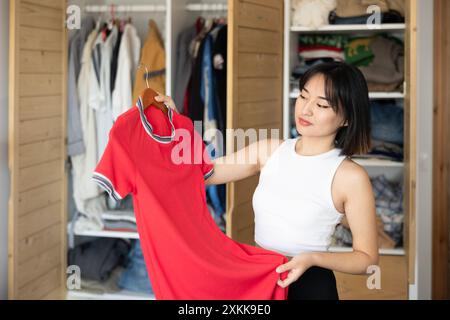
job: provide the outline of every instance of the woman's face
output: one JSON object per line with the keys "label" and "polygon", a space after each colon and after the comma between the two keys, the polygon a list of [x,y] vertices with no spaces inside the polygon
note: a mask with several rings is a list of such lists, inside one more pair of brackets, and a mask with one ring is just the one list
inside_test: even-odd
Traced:
{"label": "woman's face", "polygon": [[336,113],[331,106],[330,102],[325,99],[325,83],[323,75],[316,75],[309,80],[300,94],[296,101],[295,108],[295,121],[297,132],[303,136],[308,136],[315,137],[335,135],[340,127],[344,125],[344,117],[340,114]]}

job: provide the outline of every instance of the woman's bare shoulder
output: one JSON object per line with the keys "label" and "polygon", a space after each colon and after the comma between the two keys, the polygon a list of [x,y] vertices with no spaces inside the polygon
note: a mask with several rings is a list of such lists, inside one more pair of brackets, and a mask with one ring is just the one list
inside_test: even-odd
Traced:
{"label": "woman's bare shoulder", "polygon": [[365,168],[351,159],[346,157],[342,162],[335,174],[335,182],[339,190],[343,193],[347,194],[351,193],[354,188],[366,187],[371,185],[370,178]]}

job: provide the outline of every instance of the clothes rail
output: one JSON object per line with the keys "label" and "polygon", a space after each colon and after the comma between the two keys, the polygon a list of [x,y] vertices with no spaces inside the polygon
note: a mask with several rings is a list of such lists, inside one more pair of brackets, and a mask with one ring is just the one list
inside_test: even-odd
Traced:
{"label": "clothes rail", "polygon": [[227,4],[221,4],[217,3],[215,4],[187,4],[186,6],[186,10],[189,11],[223,11],[227,10]]}
{"label": "clothes rail", "polygon": [[164,5],[85,5],[85,11],[94,13],[103,12],[112,12],[110,11],[119,12],[166,12],[166,6]]}
{"label": "clothes rail", "polygon": [[[109,12],[113,11],[116,12],[166,12],[166,5],[85,5],[85,11],[90,13]],[[227,4],[215,4],[190,4],[186,5],[186,11],[227,11]]]}

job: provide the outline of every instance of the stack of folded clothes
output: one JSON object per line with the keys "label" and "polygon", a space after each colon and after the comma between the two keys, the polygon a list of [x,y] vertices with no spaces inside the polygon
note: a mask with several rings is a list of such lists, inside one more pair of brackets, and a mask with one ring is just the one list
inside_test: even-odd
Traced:
{"label": "stack of folded clothes", "polygon": [[371,179],[373,189],[376,203],[376,210],[377,214],[381,219],[383,223],[385,232],[395,241],[396,247],[402,246],[403,242],[403,223],[404,219],[403,206],[403,188],[402,183],[390,182],[384,175],[381,175]]}
{"label": "stack of folded clothes", "polygon": [[292,72],[292,78],[295,79],[299,80],[307,70],[315,65],[320,63],[334,61],[334,59],[332,58],[312,58],[314,59],[303,60],[302,59],[303,63],[296,66],[294,68]]}
{"label": "stack of folded clothes", "polygon": [[[358,67],[365,77],[370,92],[402,92],[404,79],[404,46],[401,40],[391,36],[380,34],[375,36],[365,37],[353,37],[346,35],[300,35],[298,47],[298,64],[293,68],[291,76],[291,81],[298,81],[308,69],[317,64],[333,61],[344,61]],[[294,86],[291,90],[295,90]]]}
{"label": "stack of folded clothes", "polygon": [[371,6],[376,6],[376,12],[380,12],[380,23],[405,23],[405,5],[403,0],[337,0],[336,9],[330,12],[329,19],[329,24],[364,24],[369,23],[373,24],[379,21],[371,21],[370,19],[373,15],[374,11]]}
{"label": "stack of folded clothes", "polygon": [[291,18],[293,26],[298,26],[316,29],[328,24],[330,12],[336,8],[336,0],[291,0]]}
{"label": "stack of folded clothes", "polygon": [[371,44],[375,37],[376,36],[361,36],[357,37],[350,37],[347,42],[345,49],[345,61],[348,63],[358,67],[368,66],[373,62],[375,55],[371,48]]}
{"label": "stack of folded clothes", "polygon": [[344,35],[299,35],[298,53],[301,61],[306,61],[314,59],[333,58],[331,59],[345,61],[345,54],[344,49],[346,44],[348,40],[348,37]]}
{"label": "stack of folded clothes", "polygon": [[141,245],[139,240],[132,240],[132,248],[125,263],[125,268],[120,275],[117,281],[117,284],[121,289],[136,292],[151,294],[153,294],[152,286],[148,275],[148,271],[146,267],[145,260],[142,252]]}
{"label": "stack of folded clothes", "polygon": [[[329,24],[340,25],[353,24],[397,23],[405,23],[405,5],[404,0],[292,0],[291,4],[292,14],[291,18],[293,26],[299,26],[317,29]],[[379,14],[379,16],[373,14]]]}
{"label": "stack of folded clothes", "polygon": [[373,58],[364,65],[357,65],[364,75],[370,92],[389,92],[396,91],[403,92],[404,72],[404,47],[402,41],[396,38],[382,35],[378,35],[372,39],[369,45],[370,50],[373,54]]}
{"label": "stack of folded clothes", "polygon": [[404,127],[404,117],[403,106],[395,102],[395,100],[372,100],[371,105],[371,148],[367,154],[361,155],[354,155],[355,158],[373,158],[384,159],[394,161],[403,161]]}
{"label": "stack of folded clothes", "polygon": [[[341,223],[337,225],[334,233],[332,237],[332,246],[343,247],[351,247],[353,243],[350,227],[345,217],[344,217]],[[380,217],[381,216],[377,216],[377,220],[378,246],[380,248],[388,249],[392,249],[396,247],[396,243],[385,231],[384,223]]]}
{"label": "stack of folded clothes", "polygon": [[134,212],[130,210],[108,210],[101,214],[102,219],[104,227],[103,230],[115,231],[132,232],[137,232],[136,220]]}
{"label": "stack of folded clothes", "polygon": [[76,246],[68,251],[68,264],[78,266],[80,269],[82,280],[93,280],[101,283],[107,281],[111,276],[116,268],[125,264],[126,258],[130,250],[130,244],[126,241],[122,239],[108,238],[99,238],[95,240],[82,243]]}
{"label": "stack of folded clothes", "polygon": [[[384,175],[380,175],[371,179],[375,200],[377,219],[378,239],[380,248],[394,248],[403,246],[403,224],[404,218],[402,202],[403,202],[403,191],[402,184],[389,181]],[[332,239],[332,245],[337,246],[352,246],[352,236],[348,222],[344,219],[337,226]]]}
{"label": "stack of folded clothes", "polygon": [[80,286],[83,291],[98,294],[105,294],[116,293],[123,290],[146,294],[153,294],[152,288],[139,240],[129,240],[110,238],[100,238],[93,241],[85,242],[70,250],[68,254],[68,261],[69,265],[75,265],[80,268],[81,276]]}
{"label": "stack of folded clothes", "polygon": [[403,91],[404,73],[404,49],[403,42],[399,39],[387,35],[379,34],[378,35],[367,37],[362,36],[349,38],[345,47],[345,61],[348,63],[358,67],[364,75],[370,92],[382,92]]}
{"label": "stack of folded clothes", "polygon": [[294,68],[291,75],[291,82],[296,84],[292,88],[294,91],[298,86],[298,81],[308,69],[316,65],[324,62],[339,61],[345,61],[345,47],[349,37],[345,35],[300,35],[298,45],[298,60],[299,62]]}

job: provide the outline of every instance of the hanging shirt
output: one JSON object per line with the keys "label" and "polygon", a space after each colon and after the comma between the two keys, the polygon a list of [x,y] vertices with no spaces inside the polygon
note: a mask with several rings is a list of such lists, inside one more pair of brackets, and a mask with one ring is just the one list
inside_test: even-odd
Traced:
{"label": "hanging shirt", "polygon": [[217,157],[223,156],[223,151],[220,149],[223,145],[217,136],[218,132],[217,115],[216,95],[212,61],[212,51],[213,39],[211,35],[206,35],[205,42],[202,58],[200,93],[204,107],[204,130],[203,134],[204,140],[214,145],[215,153]]}
{"label": "hanging shirt", "polygon": [[227,93],[226,95],[227,87],[227,25],[223,25],[219,30],[213,47],[213,61],[215,78],[217,99],[218,117],[218,125],[219,129],[222,133],[224,142],[223,141],[223,145],[226,146],[226,127]]}
{"label": "hanging shirt", "polygon": [[92,61],[93,65],[90,77],[89,104],[91,108],[95,109],[98,153],[98,160],[106,147],[106,144],[108,140],[108,134],[113,124],[112,107],[110,84],[111,73],[111,62],[114,47],[118,37],[118,30],[116,26],[113,26],[112,30],[104,42],[102,33],[99,34],[94,44]]}
{"label": "hanging shirt", "polygon": [[97,150],[96,127],[95,111],[89,107],[89,90],[91,89],[89,83],[89,78],[92,66],[91,59],[91,55],[93,44],[97,36],[98,32],[94,29],[88,37],[83,49],[81,63],[81,67],[78,80],[78,91],[77,96],[80,102],[81,134],[82,132],[86,147],[84,154],[75,155],[71,157],[72,165],[73,189],[73,198],[78,212],[83,213],[85,217],[78,219],[75,225],[75,231],[79,231],[82,225],[86,229],[95,230],[99,230],[103,228],[101,213],[107,209],[104,195],[104,191],[91,181],[91,172],[94,170],[97,163]]}
{"label": "hanging shirt", "polygon": [[133,106],[132,95],[133,90],[132,88],[135,75],[138,66],[141,44],[141,42],[137,34],[136,28],[132,24],[127,24],[124,28],[118,55],[118,59],[117,74],[115,80],[114,90],[112,94],[112,110],[114,122],[119,115]]}
{"label": "hanging shirt", "polygon": [[[223,153],[222,147],[223,145],[222,136],[218,129],[218,115],[216,91],[216,86],[213,67],[212,49],[213,45],[213,33],[217,34],[218,28],[217,26],[204,38],[204,46],[202,54],[201,80],[200,83],[200,94],[204,107],[204,127],[203,138],[208,144],[208,148],[214,149],[214,158],[222,157]],[[209,185],[206,190],[212,205],[216,214],[220,217],[225,211],[225,205],[220,200],[219,189],[219,185]]]}
{"label": "hanging shirt", "polygon": [[85,152],[85,142],[82,136],[81,124],[79,107],[79,101],[77,91],[77,80],[79,76],[81,66],[82,52],[86,41],[95,24],[91,16],[82,20],[80,29],[75,31],[69,41],[69,51],[67,77],[67,88],[68,92],[67,97],[67,155],[72,156],[82,154]]}
{"label": "hanging shirt", "polygon": [[[93,180],[105,189],[113,199],[122,199],[131,192],[133,198],[137,227],[149,276],[157,299],[276,299],[281,300],[286,298],[287,290],[276,285],[280,275],[275,271],[276,267],[287,262],[287,258],[283,255],[260,248],[236,242],[225,235],[215,223],[207,208],[204,180],[213,174],[213,165],[210,161],[208,155],[203,156],[206,147],[189,118],[169,110],[168,115],[153,107],[143,109],[140,97],[136,106],[119,116],[110,132],[107,147],[93,174]],[[284,272],[280,278],[286,278]]]}
{"label": "hanging shirt", "polygon": [[189,80],[191,76],[193,61],[192,57],[189,52],[189,46],[191,42],[195,37],[197,33],[195,25],[193,25],[188,28],[182,31],[179,35],[177,40],[176,55],[176,75],[174,81],[175,82],[174,87],[178,89],[173,93],[173,100],[178,109],[179,113],[183,114],[184,108],[184,99],[186,91],[188,87]]}
{"label": "hanging shirt", "polygon": [[204,130],[203,126],[204,116],[205,107],[201,95],[201,82],[202,76],[203,54],[205,43],[203,40],[207,32],[203,30],[199,34],[194,42],[196,44],[194,45],[196,54],[194,57],[194,62],[193,66],[190,80],[189,85],[189,91],[187,113],[186,113],[192,121],[201,123],[199,133],[203,134]]}

